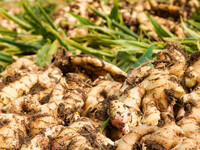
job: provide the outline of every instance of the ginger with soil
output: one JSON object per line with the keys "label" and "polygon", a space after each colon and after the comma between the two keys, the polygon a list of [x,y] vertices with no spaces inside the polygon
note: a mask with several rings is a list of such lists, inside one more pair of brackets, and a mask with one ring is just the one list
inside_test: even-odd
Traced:
{"label": "ginger with soil", "polygon": [[186,62],[187,58],[183,50],[174,45],[167,45],[165,49],[159,53],[157,59],[151,63],[155,66],[154,67],[141,65],[140,67],[134,68],[124,83],[122,87],[116,95],[116,99],[110,102],[109,115],[112,116],[111,121],[113,125],[120,129],[123,133],[127,134],[133,128],[141,124],[153,125],[157,125],[160,119],[161,112],[165,112],[172,116],[174,115],[173,108],[174,104],[176,104],[176,99],[179,99],[186,92],[182,86],[180,81],[183,77],[184,71],[178,71],[180,68],[185,70],[186,66]]}
{"label": "ginger with soil", "polygon": [[[200,80],[198,68],[199,64],[199,52],[192,55],[188,62],[185,52],[173,44],[168,44],[165,49],[158,54],[156,60],[147,62],[136,68],[133,68],[131,74],[128,75],[119,69],[94,57],[83,55],[74,56],[61,48],[54,57],[51,65],[43,68],[33,65],[18,68],[13,72],[7,71],[7,75],[3,76],[1,84],[2,86],[0,93],[9,95],[9,89],[14,89],[15,85],[25,85],[25,80],[30,74],[35,76],[34,84],[32,80],[28,80],[30,86],[26,86],[26,90],[21,92],[16,88],[16,93],[12,100],[6,102],[1,99],[2,107],[0,113],[1,123],[0,134],[5,140],[0,141],[1,149],[61,149],[116,149],[120,150],[143,149],[173,149],[180,150],[188,148],[199,149],[199,115],[198,111],[199,107],[199,86]],[[101,132],[100,123],[101,125],[110,117],[110,124]],[[115,81],[106,78],[107,72],[111,75]],[[112,140],[120,139],[114,143]],[[183,81],[188,88],[183,85]]]}

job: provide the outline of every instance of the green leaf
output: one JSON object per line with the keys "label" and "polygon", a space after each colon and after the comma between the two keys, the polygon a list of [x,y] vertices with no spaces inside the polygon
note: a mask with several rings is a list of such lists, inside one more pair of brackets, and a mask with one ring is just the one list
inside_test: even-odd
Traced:
{"label": "green leaf", "polygon": [[50,42],[47,42],[39,51],[37,55],[37,57],[35,61],[36,64],[42,67],[50,64],[51,62],[51,60],[53,55],[57,50],[59,45],[58,40],[55,40],[50,46]]}
{"label": "green leaf", "polygon": [[31,19],[35,21],[35,23],[36,23],[41,26],[42,26],[41,23],[41,22],[38,17],[38,15],[37,17],[33,11],[26,2],[22,1],[23,3],[22,2],[23,6],[23,7],[26,12],[31,18]]}
{"label": "green leaf", "polygon": [[176,36],[172,34],[173,33],[167,31],[159,24],[149,15],[147,13],[146,15],[152,24],[154,28],[154,30],[160,38],[167,37],[176,37]]}
{"label": "green leaf", "polygon": [[71,46],[79,50],[80,50],[84,53],[88,54],[92,54],[96,56],[102,56],[115,57],[111,54],[106,52],[101,51],[88,47],[86,47],[78,43],[77,42],[70,39],[64,39],[66,42],[67,43]]}
{"label": "green leaf", "polygon": [[[111,37],[108,38],[113,38],[115,34],[115,38],[117,36],[120,40],[120,38],[130,40],[136,40],[135,38],[123,32],[109,28],[102,27],[98,26],[82,25],[73,25],[79,27],[83,27],[91,29],[97,29],[94,31],[96,31],[100,32],[98,31],[99,29],[101,33],[103,32],[106,37],[105,33],[106,34],[107,34],[111,36]],[[99,35],[101,34],[99,33],[98,33]]]}
{"label": "green leaf", "polygon": [[[113,20],[111,20],[112,24],[116,27],[123,31],[125,33],[132,36],[133,37],[137,39],[138,37],[138,35],[125,26],[120,24],[117,22]],[[95,9],[90,7],[91,10],[99,16],[105,20],[106,20],[106,16],[101,13]]]}
{"label": "green leaf", "polygon": [[[200,9],[196,9],[194,13],[193,11],[192,18],[192,19],[196,21],[200,21],[200,16],[199,18],[200,14]],[[198,1],[199,1],[200,0],[198,0]]]}
{"label": "green leaf", "polygon": [[120,13],[118,13],[118,15],[119,21],[121,25],[124,25],[123,15]]}
{"label": "green leaf", "polygon": [[10,64],[14,62],[14,61],[11,55],[3,52],[0,52],[0,71],[1,73],[4,69],[5,70],[6,67]]}
{"label": "green leaf", "polygon": [[105,20],[106,20],[106,19],[105,15],[101,13],[97,10],[95,8],[89,7],[92,11]]}
{"label": "green leaf", "polygon": [[18,33],[14,31],[10,30],[0,27],[0,33],[1,35],[5,35],[13,37],[17,37]]}
{"label": "green leaf", "polygon": [[140,29],[139,39],[138,40],[142,42],[144,42],[143,35],[143,31],[144,30]]}
{"label": "green leaf", "polygon": [[114,21],[118,21],[118,3],[115,3],[110,13],[110,18],[116,20]]}
{"label": "green leaf", "polygon": [[107,27],[110,29],[112,29],[112,22],[108,15],[105,15],[106,19]]}
{"label": "green leaf", "polygon": [[145,52],[138,60],[133,66],[133,67],[137,67],[141,65],[143,63],[147,61],[152,59],[153,50],[154,46],[154,44],[152,44]]}
{"label": "green leaf", "polygon": [[59,32],[51,27],[49,24],[43,23],[43,25],[47,31],[51,33],[57,40],[58,38],[58,40],[61,44],[62,45],[68,50],[69,50],[68,45],[68,44],[64,38],[62,37],[61,36]]}
{"label": "green leaf", "polygon": [[3,42],[9,43],[9,44],[17,46],[23,48],[29,48],[38,49],[41,47],[39,45],[35,45],[27,44],[19,42],[16,42],[12,40],[5,38],[0,38],[0,41]]}
{"label": "green leaf", "polygon": [[24,9],[26,13],[29,17],[29,19],[32,19],[28,21],[31,22],[31,23],[35,30],[35,32],[38,32],[38,34],[42,34],[44,38],[45,39],[50,38],[48,39],[54,40],[54,38],[52,38],[52,35],[47,33],[46,29],[43,25],[39,14],[38,16],[37,13],[33,11],[33,9],[28,5],[28,1],[26,1],[22,0],[22,4]]}
{"label": "green leaf", "polygon": [[100,132],[101,132],[106,128],[110,121],[111,117],[111,115],[108,119],[107,117],[107,120],[100,124],[101,128]]}
{"label": "green leaf", "polygon": [[46,58],[45,65],[49,65],[51,62],[51,61],[53,54],[55,54],[59,46],[59,44],[58,40],[55,40],[52,44],[49,50],[48,50],[45,60]]}
{"label": "green leaf", "polygon": [[123,51],[119,51],[117,54],[117,58],[120,60],[125,60],[129,62],[133,62],[132,63],[137,61],[137,58],[131,54]]}
{"label": "green leaf", "polygon": [[188,22],[199,29],[200,29],[200,23],[193,20],[188,20]]}
{"label": "green leaf", "polygon": [[113,20],[112,19],[112,24],[121,30],[125,33],[132,36],[133,37],[137,39],[138,37],[138,35],[128,28],[126,26],[122,25],[117,22]]}
{"label": "green leaf", "polygon": [[79,43],[71,39],[61,37],[60,34],[49,25],[48,24],[44,24],[47,30],[51,33],[58,39],[61,44],[63,44],[69,51],[69,45],[77,49],[82,51],[83,53],[96,55],[97,56],[104,56],[113,57],[113,55],[112,54],[101,51],[87,47],[86,47]]}
{"label": "green leaf", "polygon": [[87,19],[75,14],[71,12],[67,12],[70,14],[80,22],[81,24],[86,25],[94,25],[95,27],[95,24]]}
{"label": "green leaf", "polygon": [[50,17],[45,11],[40,4],[37,4],[38,7],[47,21],[52,27],[53,29],[57,30],[52,21]]}
{"label": "green leaf", "polygon": [[7,18],[11,20],[17,24],[23,29],[27,30],[31,30],[32,29],[31,25],[16,17],[9,14],[4,10],[1,8],[0,9],[0,13]]}
{"label": "green leaf", "polygon": [[182,26],[187,33],[192,37],[197,38],[199,39],[200,37],[200,35],[198,34],[194,31],[187,27],[186,23],[183,22],[181,18],[181,22]]}
{"label": "green leaf", "polygon": [[8,54],[3,52],[0,52],[0,61],[2,61],[8,63],[12,63],[14,61],[11,55]]}
{"label": "green leaf", "polygon": [[41,50],[40,48],[37,54],[37,57],[34,62],[36,62],[34,63],[42,67],[45,66],[45,59],[47,56],[47,54],[51,44],[49,40],[44,46],[42,46]]}
{"label": "green leaf", "polygon": [[130,70],[133,66],[133,63],[130,63],[126,61],[124,61],[124,64],[123,62],[121,66],[117,66],[119,67],[125,72],[129,74],[131,73]]}
{"label": "green leaf", "polygon": [[[45,0],[45,4],[41,3],[40,3],[47,14],[49,14],[49,15],[53,12],[54,12],[57,6],[57,4],[53,3],[48,3],[47,5],[46,1],[47,0]],[[41,2],[41,1],[40,0],[40,2]]]}

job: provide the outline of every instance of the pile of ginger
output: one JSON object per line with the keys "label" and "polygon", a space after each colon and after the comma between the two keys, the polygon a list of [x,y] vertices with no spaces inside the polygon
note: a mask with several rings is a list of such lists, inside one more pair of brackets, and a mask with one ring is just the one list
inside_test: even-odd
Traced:
{"label": "pile of ginger", "polygon": [[[47,149],[56,150],[70,149],[81,150],[110,150],[114,149],[121,150],[144,149],[167,149],[181,150],[190,149],[200,149],[200,114],[198,113],[200,97],[199,82],[200,84],[200,73],[199,69],[200,61],[200,52],[193,53],[189,59],[184,51],[174,44],[167,44],[164,50],[158,53],[156,59],[145,63],[136,68],[133,68],[130,74],[127,74],[115,66],[99,59],[88,55],[79,55],[75,56],[61,47],[53,57],[51,64],[43,68],[34,64],[34,57],[26,58],[19,58],[4,71],[1,73],[0,90],[0,149],[39,150]],[[106,74],[110,74],[112,79],[108,78]]]}

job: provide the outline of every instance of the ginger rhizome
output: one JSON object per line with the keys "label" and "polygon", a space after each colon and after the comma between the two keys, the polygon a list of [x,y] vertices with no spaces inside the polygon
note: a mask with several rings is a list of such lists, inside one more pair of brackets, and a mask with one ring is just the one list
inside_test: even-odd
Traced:
{"label": "ginger rhizome", "polygon": [[[1,75],[2,76],[0,84],[1,85],[0,92],[1,127],[0,132],[2,139],[0,143],[0,149],[43,149],[47,148],[54,149],[63,149],[67,147],[70,149],[78,149],[82,147],[86,149],[110,149],[114,148],[114,144],[112,140],[103,135],[107,132],[101,132],[100,124],[106,120],[109,117],[107,113],[107,98],[117,92],[121,86],[121,82],[126,78],[127,74],[120,69],[113,65],[102,61],[97,58],[85,55],[81,56],[72,56],[71,53],[61,49],[55,56],[51,65],[42,68],[38,66],[34,65],[34,58],[19,58],[4,71]],[[105,77],[108,72],[118,81],[112,81]],[[63,69],[60,65],[60,61],[65,68]],[[65,57],[67,63],[63,63]],[[78,119],[85,116],[89,118],[87,118]],[[63,52],[67,55],[62,56]],[[65,141],[64,145],[61,143]]]}
{"label": "ginger rhizome", "polygon": [[[200,141],[199,132],[200,116],[198,112],[200,103],[200,90],[199,86],[200,82],[200,73],[199,69],[200,63],[200,51],[191,55],[189,61],[185,52],[176,45],[168,43],[164,50],[159,52],[156,59],[145,63],[136,68],[132,69],[130,75],[115,66],[99,59],[88,55],[79,55],[75,56],[61,47],[53,57],[51,64],[43,68],[35,65],[34,62],[35,57],[17,59],[1,74],[0,89],[0,149],[19,149],[23,150],[48,149],[84,149],[107,150],[114,149],[121,150],[144,149],[163,149],[168,150],[199,149]],[[113,79],[107,78],[108,73]]]}
{"label": "ginger rhizome", "polygon": [[[177,82],[179,79],[179,86],[186,85],[181,87],[186,90],[182,93],[177,91],[177,97],[174,91],[168,98],[172,99],[171,107],[170,111],[160,111],[160,119],[157,125],[155,124],[147,124],[143,122],[139,125],[135,127],[127,134],[119,140],[115,142],[117,146],[117,150],[130,150],[135,148],[152,149],[164,149],[168,150],[172,149],[176,150],[195,149],[200,149],[199,142],[200,144],[199,135],[200,135],[199,130],[199,117],[200,117],[198,112],[199,108],[199,98],[200,94],[199,87],[199,78],[200,76],[198,67],[200,62],[199,51],[190,56],[189,61],[185,62],[185,66],[181,63],[176,64],[176,69],[171,64],[169,68],[171,69],[167,68],[170,72],[178,77],[176,80]],[[183,70],[177,71],[173,71],[179,68],[183,68]],[[163,66],[157,62],[156,67]],[[178,89],[177,87],[174,89]],[[164,51],[160,52],[163,53]]]}
{"label": "ginger rhizome", "polygon": [[112,117],[111,121],[113,125],[120,129],[123,133],[127,134],[133,128],[141,124],[153,125],[157,125],[161,119],[160,114],[163,112],[167,113],[172,116],[174,116],[173,107],[176,103],[176,100],[180,98],[185,92],[184,88],[182,87],[181,82],[184,72],[185,71],[177,71],[186,68],[186,63],[187,59],[184,51],[176,46],[172,45],[167,45],[165,49],[159,53],[156,60],[152,62],[155,67],[142,65],[138,68],[134,68],[131,73],[127,78],[123,85],[119,91],[115,96],[117,98],[110,102],[109,113]]}

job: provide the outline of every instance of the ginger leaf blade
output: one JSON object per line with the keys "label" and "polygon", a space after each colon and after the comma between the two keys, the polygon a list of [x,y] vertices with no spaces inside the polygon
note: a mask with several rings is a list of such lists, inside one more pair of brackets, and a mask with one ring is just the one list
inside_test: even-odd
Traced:
{"label": "ginger leaf blade", "polygon": [[102,132],[107,126],[108,125],[111,118],[111,115],[107,120],[100,124],[101,128],[100,132]]}
{"label": "ginger leaf blade", "polygon": [[154,30],[160,38],[167,37],[176,37],[176,36],[172,34],[173,33],[167,31],[158,23],[153,19],[150,15],[146,14],[149,20],[152,24],[154,28]]}
{"label": "ginger leaf blade", "polygon": [[154,44],[153,44],[148,48],[147,49],[145,52],[138,60],[133,66],[133,67],[137,67],[141,64],[147,61],[152,59],[153,50],[154,46]]}

